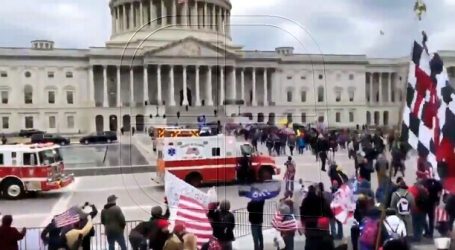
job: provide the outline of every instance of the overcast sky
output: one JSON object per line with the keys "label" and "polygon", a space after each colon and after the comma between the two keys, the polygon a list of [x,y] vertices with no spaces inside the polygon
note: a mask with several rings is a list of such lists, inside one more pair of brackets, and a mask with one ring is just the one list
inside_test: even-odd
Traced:
{"label": "overcast sky", "polygon": [[[430,50],[455,50],[455,0],[425,0],[428,10],[422,22],[418,22],[413,10],[414,0],[230,0],[233,4],[232,17],[233,41],[247,49],[270,50],[280,46],[294,46],[298,52],[309,53],[353,54],[366,54],[372,57],[384,57],[405,56],[409,53],[413,39],[417,37],[420,29],[425,29],[430,37]],[[0,30],[0,46],[15,47],[27,47],[32,39],[53,39],[58,48],[85,48],[93,46],[103,46],[110,36],[110,14],[108,8],[108,0],[2,0]],[[380,34],[381,29],[385,35]]]}

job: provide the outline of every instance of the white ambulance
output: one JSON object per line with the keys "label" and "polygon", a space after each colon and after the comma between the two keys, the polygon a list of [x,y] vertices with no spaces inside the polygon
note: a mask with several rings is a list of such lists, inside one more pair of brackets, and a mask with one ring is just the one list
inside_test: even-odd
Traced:
{"label": "white ambulance", "polygon": [[178,177],[195,186],[205,183],[221,183],[232,182],[236,180],[237,176],[236,170],[240,159],[245,154],[249,155],[253,172],[257,180],[271,179],[273,175],[278,175],[280,171],[272,157],[259,154],[254,151],[252,146],[247,142],[238,142],[235,137],[220,135],[215,136],[197,137],[167,137],[158,139],[157,148],[157,174],[160,181],[164,181],[164,174],[166,170]]}
{"label": "white ambulance", "polygon": [[60,147],[51,143],[46,144],[28,144],[6,145],[0,145],[0,194],[7,199],[17,199],[27,192],[44,191],[56,190],[67,186],[74,181],[73,175],[64,175],[64,164],[60,152]]}

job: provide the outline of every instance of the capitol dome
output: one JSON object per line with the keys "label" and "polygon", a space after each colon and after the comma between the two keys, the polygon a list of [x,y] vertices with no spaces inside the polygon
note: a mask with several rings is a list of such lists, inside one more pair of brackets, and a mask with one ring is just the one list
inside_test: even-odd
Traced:
{"label": "capitol dome", "polygon": [[231,8],[232,6],[229,0],[111,0],[109,4],[112,18],[112,34],[110,40],[105,44],[109,47],[137,47],[154,49],[191,36],[203,41],[211,43],[215,45],[222,46],[229,50],[236,50],[240,48],[232,43],[230,25]]}

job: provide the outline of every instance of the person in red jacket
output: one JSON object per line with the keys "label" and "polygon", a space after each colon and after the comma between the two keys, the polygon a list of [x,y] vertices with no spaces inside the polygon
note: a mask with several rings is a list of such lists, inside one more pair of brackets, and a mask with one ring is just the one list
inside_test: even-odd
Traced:
{"label": "person in red jacket", "polygon": [[418,182],[412,186],[408,188],[408,192],[412,194],[414,198],[415,204],[414,208],[412,208],[411,212],[412,216],[413,232],[413,240],[416,242],[420,242],[426,222],[425,212],[427,208],[429,201],[429,195],[428,190],[420,183]]}
{"label": "person in red jacket", "polygon": [[0,227],[0,248],[3,250],[17,250],[19,249],[18,245],[18,241],[22,240],[26,234],[26,230],[27,229],[23,228],[20,233],[15,227],[11,227],[13,219],[11,215],[4,215],[2,219],[2,224]]}

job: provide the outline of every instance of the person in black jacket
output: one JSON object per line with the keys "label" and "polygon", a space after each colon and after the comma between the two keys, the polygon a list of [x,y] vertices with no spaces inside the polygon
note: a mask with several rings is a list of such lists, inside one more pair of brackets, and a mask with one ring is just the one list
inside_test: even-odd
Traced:
{"label": "person in black jacket", "polygon": [[221,245],[223,250],[232,250],[232,243],[235,239],[233,231],[235,226],[235,219],[234,215],[230,211],[230,201],[224,200],[219,203],[213,203],[209,204],[209,211],[207,215],[211,223],[213,231],[213,235],[218,239]]}
{"label": "person in black jacket", "polygon": [[247,209],[249,213],[249,221],[251,225],[251,229],[254,245],[254,250],[263,250],[264,248],[262,229],[263,217],[264,205],[265,201],[263,200],[259,201],[255,201],[251,200],[253,201],[248,202]]}
{"label": "person in black jacket", "polygon": [[427,206],[425,209],[425,213],[427,214],[428,218],[428,223],[425,228],[425,232],[424,237],[433,238],[435,219],[435,212],[436,208],[439,204],[443,188],[443,187],[440,181],[433,179],[426,179],[423,183],[424,187],[428,190],[429,194],[429,201],[427,202]]}
{"label": "person in black jacket", "polygon": [[321,135],[320,134],[316,144],[317,152],[318,155],[321,160],[321,171],[326,171],[326,167],[325,169],[327,158],[327,153],[329,150],[329,144],[327,140],[324,136]]}
{"label": "person in black jacket", "polygon": [[52,220],[44,229],[41,234],[41,238],[44,244],[48,246],[48,250],[57,250],[66,247],[66,243],[64,238],[62,235],[62,229],[57,227],[56,227],[54,219],[52,219]]}
{"label": "person in black jacket", "polygon": [[[167,221],[170,216],[170,212],[168,207],[166,208],[166,212],[163,216],[162,209],[160,206],[156,206],[152,208],[151,213],[152,216],[149,221],[151,228],[151,230],[149,236],[149,248],[155,250],[159,250],[163,249],[163,247],[169,235],[169,232],[163,231],[160,227],[160,221]],[[167,206],[167,201],[165,199],[165,203]]]}
{"label": "person in black jacket", "polygon": [[[82,240],[82,249],[85,250],[90,250],[91,248],[91,238],[95,236],[95,232],[94,227],[92,227],[88,235],[85,236]],[[93,219],[98,213],[98,211],[95,205],[88,202],[87,202],[82,206],[82,210],[84,210],[85,208],[89,208],[92,210],[86,215],[90,215],[91,219]],[[83,216],[85,217],[81,217],[81,221],[86,220],[87,220],[87,216]],[[81,223],[84,225],[87,223],[85,222]]]}

